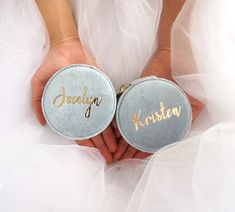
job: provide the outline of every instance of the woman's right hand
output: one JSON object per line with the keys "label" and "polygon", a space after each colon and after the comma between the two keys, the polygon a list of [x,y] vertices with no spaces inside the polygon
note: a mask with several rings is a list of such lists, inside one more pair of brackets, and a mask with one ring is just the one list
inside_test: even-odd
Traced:
{"label": "woman's right hand", "polygon": [[89,64],[93,65],[95,63],[85,55],[83,51],[80,43],[78,39],[72,39],[62,41],[50,48],[49,52],[44,61],[40,67],[33,76],[31,81],[32,89],[32,106],[35,113],[37,117],[39,122],[43,125],[47,124],[46,123],[45,119],[42,112],[41,104],[41,100],[44,88],[47,82],[53,74],[62,68],[71,64],[75,64],[80,63],[85,64]]}
{"label": "woman's right hand", "polygon": [[[53,74],[63,67],[73,64],[82,64],[95,65],[95,62],[85,54],[81,45],[79,39],[74,38],[68,39],[57,43],[52,47],[50,49],[44,61],[40,67],[36,72],[32,78],[32,106],[35,113],[39,122],[43,125],[45,125],[46,121],[43,115],[41,105],[41,100],[43,93],[44,88],[47,82]],[[116,151],[117,147],[116,139],[113,133],[112,127],[110,125],[102,134],[98,135],[93,138],[86,140],[76,142],[80,145],[90,147],[94,147],[98,148],[100,152],[108,163],[112,163],[112,153]]]}

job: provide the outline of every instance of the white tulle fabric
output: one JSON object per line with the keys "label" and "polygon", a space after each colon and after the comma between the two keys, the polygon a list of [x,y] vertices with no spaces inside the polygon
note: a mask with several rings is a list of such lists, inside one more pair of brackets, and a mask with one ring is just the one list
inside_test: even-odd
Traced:
{"label": "white tulle fabric", "polygon": [[117,0],[80,0],[79,5],[78,3],[76,15],[78,22],[79,35],[82,42],[89,54],[96,60],[97,64],[109,77],[112,81],[117,91],[123,83],[128,83],[140,76],[143,69],[156,48],[156,39],[162,6],[161,0],[139,0],[135,1]]}
{"label": "white tulle fabric", "polygon": [[[235,64],[235,35],[234,14],[235,4],[233,0],[188,0],[174,25],[172,34],[173,52],[173,75],[182,88],[204,102],[206,108],[194,124],[189,137],[183,141],[164,148],[146,160],[126,160],[107,167],[97,150],[78,146],[54,133],[47,127],[41,127],[36,120],[30,106],[30,81],[31,77],[42,61],[48,50],[48,42],[44,25],[35,4],[32,0],[2,0],[0,10],[0,104],[0,212],[40,212],[44,211],[57,212],[118,211],[149,212],[153,211],[170,212],[231,212],[235,210],[234,202],[235,190],[235,133],[234,112],[235,100],[233,96],[235,81],[234,70]],[[80,2],[72,1],[75,16],[77,21],[82,42],[88,53],[96,59],[97,63],[112,80],[117,88],[122,84],[137,78],[156,47],[156,38],[162,1],[152,0],[122,1],[112,0],[81,0]]]}

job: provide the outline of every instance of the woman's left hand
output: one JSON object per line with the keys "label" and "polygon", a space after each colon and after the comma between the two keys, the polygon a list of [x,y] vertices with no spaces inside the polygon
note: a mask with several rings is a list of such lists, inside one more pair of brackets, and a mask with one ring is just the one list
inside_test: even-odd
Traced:
{"label": "woman's left hand", "polygon": [[[156,52],[143,72],[142,77],[151,76],[156,76],[160,78],[164,78],[169,80],[174,81],[172,77],[171,71],[170,52],[171,51],[166,50],[162,50],[157,52]],[[136,158],[143,159],[151,155],[151,154],[143,152],[140,151],[131,146],[121,137],[116,125],[114,121],[113,126],[114,128],[116,133],[115,134],[120,137],[117,139],[120,139],[117,149],[117,150],[114,155],[114,159],[117,160],[121,160],[129,158]],[[203,109],[205,107],[202,103],[193,97],[188,95],[191,104],[193,116],[193,122]]]}

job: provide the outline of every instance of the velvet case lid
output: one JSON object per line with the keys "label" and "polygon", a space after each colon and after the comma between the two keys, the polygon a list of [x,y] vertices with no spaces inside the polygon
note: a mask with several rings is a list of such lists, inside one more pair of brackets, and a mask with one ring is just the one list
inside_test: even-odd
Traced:
{"label": "velvet case lid", "polygon": [[52,76],[45,87],[42,99],[42,105],[43,113],[49,126],[59,134],[70,139],[79,140],[90,138],[102,132],[111,122],[114,116],[116,108],[116,93],[110,80],[99,70],[93,67],[79,64],[80,65],[74,65],[61,69]]}
{"label": "velvet case lid", "polygon": [[118,102],[116,114],[116,121],[121,134],[128,143],[135,148],[145,152],[153,153],[165,146],[183,139],[191,127],[192,117],[191,105],[185,93],[174,83],[165,79],[154,77],[146,77],[132,82],[121,95]]}

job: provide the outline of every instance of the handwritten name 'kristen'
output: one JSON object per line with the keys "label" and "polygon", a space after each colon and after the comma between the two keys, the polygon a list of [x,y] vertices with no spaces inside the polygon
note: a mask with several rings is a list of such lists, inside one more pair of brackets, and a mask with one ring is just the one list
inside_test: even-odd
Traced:
{"label": "handwritten name 'kristen'", "polygon": [[56,108],[60,108],[61,107],[65,104],[75,105],[75,104],[79,105],[83,104],[84,105],[88,105],[88,107],[85,112],[85,117],[88,118],[90,117],[91,113],[91,109],[92,105],[99,107],[102,101],[102,99],[98,97],[91,97],[93,96],[88,97],[88,88],[86,87],[84,87],[83,91],[81,96],[68,96],[64,87],[62,86],[60,94],[54,98],[53,103],[53,104]]}
{"label": "handwritten name 'kristen'", "polygon": [[160,108],[158,112],[153,112],[142,120],[140,118],[141,114],[141,110],[138,111],[138,113],[134,112],[132,122],[134,125],[137,132],[139,129],[139,127],[145,127],[149,125],[150,124],[155,124],[155,123],[169,119],[174,116],[178,118],[181,114],[181,106],[177,107],[169,108],[171,109],[166,109],[166,108],[163,102],[160,102]]}

